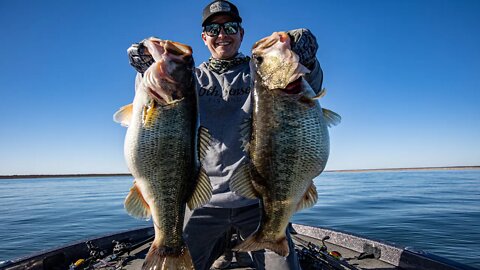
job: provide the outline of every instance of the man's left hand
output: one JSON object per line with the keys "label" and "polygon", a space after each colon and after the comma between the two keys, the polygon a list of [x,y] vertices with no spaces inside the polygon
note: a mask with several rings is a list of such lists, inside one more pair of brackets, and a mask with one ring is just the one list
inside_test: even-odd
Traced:
{"label": "man's left hand", "polygon": [[316,59],[316,54],[318,46],[315,36],[309,30],[304,28],[299,28],[301,29],[297,29],[291,30],[286,32],[289,36],[292,42],[291,43],[292,50],[298,55],[300,59],[300,63],[307,67],[307,68],[312,69],[315,63]]}

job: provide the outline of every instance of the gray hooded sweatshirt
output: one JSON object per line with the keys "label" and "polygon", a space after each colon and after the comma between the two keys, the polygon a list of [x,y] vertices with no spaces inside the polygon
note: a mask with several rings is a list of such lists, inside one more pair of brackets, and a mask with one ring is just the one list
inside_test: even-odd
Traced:
{"label": "gray hooded sweatshirt", "polygon": [[[247,156],[241,145],[240,127],[251,115],[252,111],[251,92],[253,88],[253,81],[251,77],[249,63],[243,63],[221,74],[212,71],[207,68],[207,63],[203,62],[196,70],[197,86],[199,101],[200,124],[208,129],[212,137],[212,143],[202,164],[210,179],[213,189],[213,195],[210,201],[205,207],[237,208],[258,203],[258,200],[247,199],[232,192],[229,187],[229,182],[236,169],[246,160]],[[321,89],[323,74],[318,61],[315,61],[314,68],[305,77],[317,94]]]}

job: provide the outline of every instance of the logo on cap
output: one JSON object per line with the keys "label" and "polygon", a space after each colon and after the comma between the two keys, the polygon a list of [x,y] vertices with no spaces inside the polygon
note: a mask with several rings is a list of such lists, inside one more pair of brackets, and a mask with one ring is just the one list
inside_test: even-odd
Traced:
{"label": "logo on cap", "polygon": [[211,13],[224,12],[229,12],[231,9],[229,4],[225,2],[215,2],[217,3],[213,3],[210,7],[210,11]]}

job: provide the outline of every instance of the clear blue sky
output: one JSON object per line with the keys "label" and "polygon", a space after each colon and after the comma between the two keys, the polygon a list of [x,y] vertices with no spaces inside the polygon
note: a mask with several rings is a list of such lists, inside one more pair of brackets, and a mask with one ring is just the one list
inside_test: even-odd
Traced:
{"label": "clear blue sky", "polygon": [[[434,0],[257,1],[235,0],[244,20],[245,36],[241,51],[247,54],[255,41],[276,31],[307,27],[316,35],[319,45],[317,56],[324,70],[327,95],[322,101],[322,105],[341,114],[344,119],[340,125],[331,129],[331,154],[327,169],[480,165],[480,1]],[[134,92],[134,70],[129,66],[126,51],[131,44],[151,35],[192,45],[197,65],[206,60],[210,54],[200,38],[201,9],[210,1],[93,1],[38,1],[21,1],[0,1],[0,102],[0,174],[101,173],[128,172],[123,157],[123,141],[126,130],[112,121],[112,115],[120,107],[131,102]]]}

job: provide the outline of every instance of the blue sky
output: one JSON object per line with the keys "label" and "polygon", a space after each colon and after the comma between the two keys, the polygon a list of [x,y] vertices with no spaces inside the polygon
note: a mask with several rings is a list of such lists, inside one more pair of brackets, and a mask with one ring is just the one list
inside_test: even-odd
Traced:
{"label": "blue sky", "polygon": [[[238,0],[233,2],[237,5],[244,20],[245,36],[241,51],[247,54],[255,41],[276,31],[307,27],[316,35],[319,46],[317,56],[324,70],[327,95],[322,101],[322,105],[342,115],[343,123],[331,129],[331,153],[327,169],[345,169],[437,166],[480,165],[480,17],[480,1],[430,0],[254,1]],[[135,71],[129,66],[126,50],[132,43],[151,36],[183,42],[192,46],[197,65],[209,58],[209,53],[200,38],[201,11],[209,1],[85,1],[26,1],[0,1],[0,99],[2,103],[0,107],[0,174],[116,173],[128,171],[123,158],[123,140],[126,130],[112,121],[113,112],[133,99]]]}

